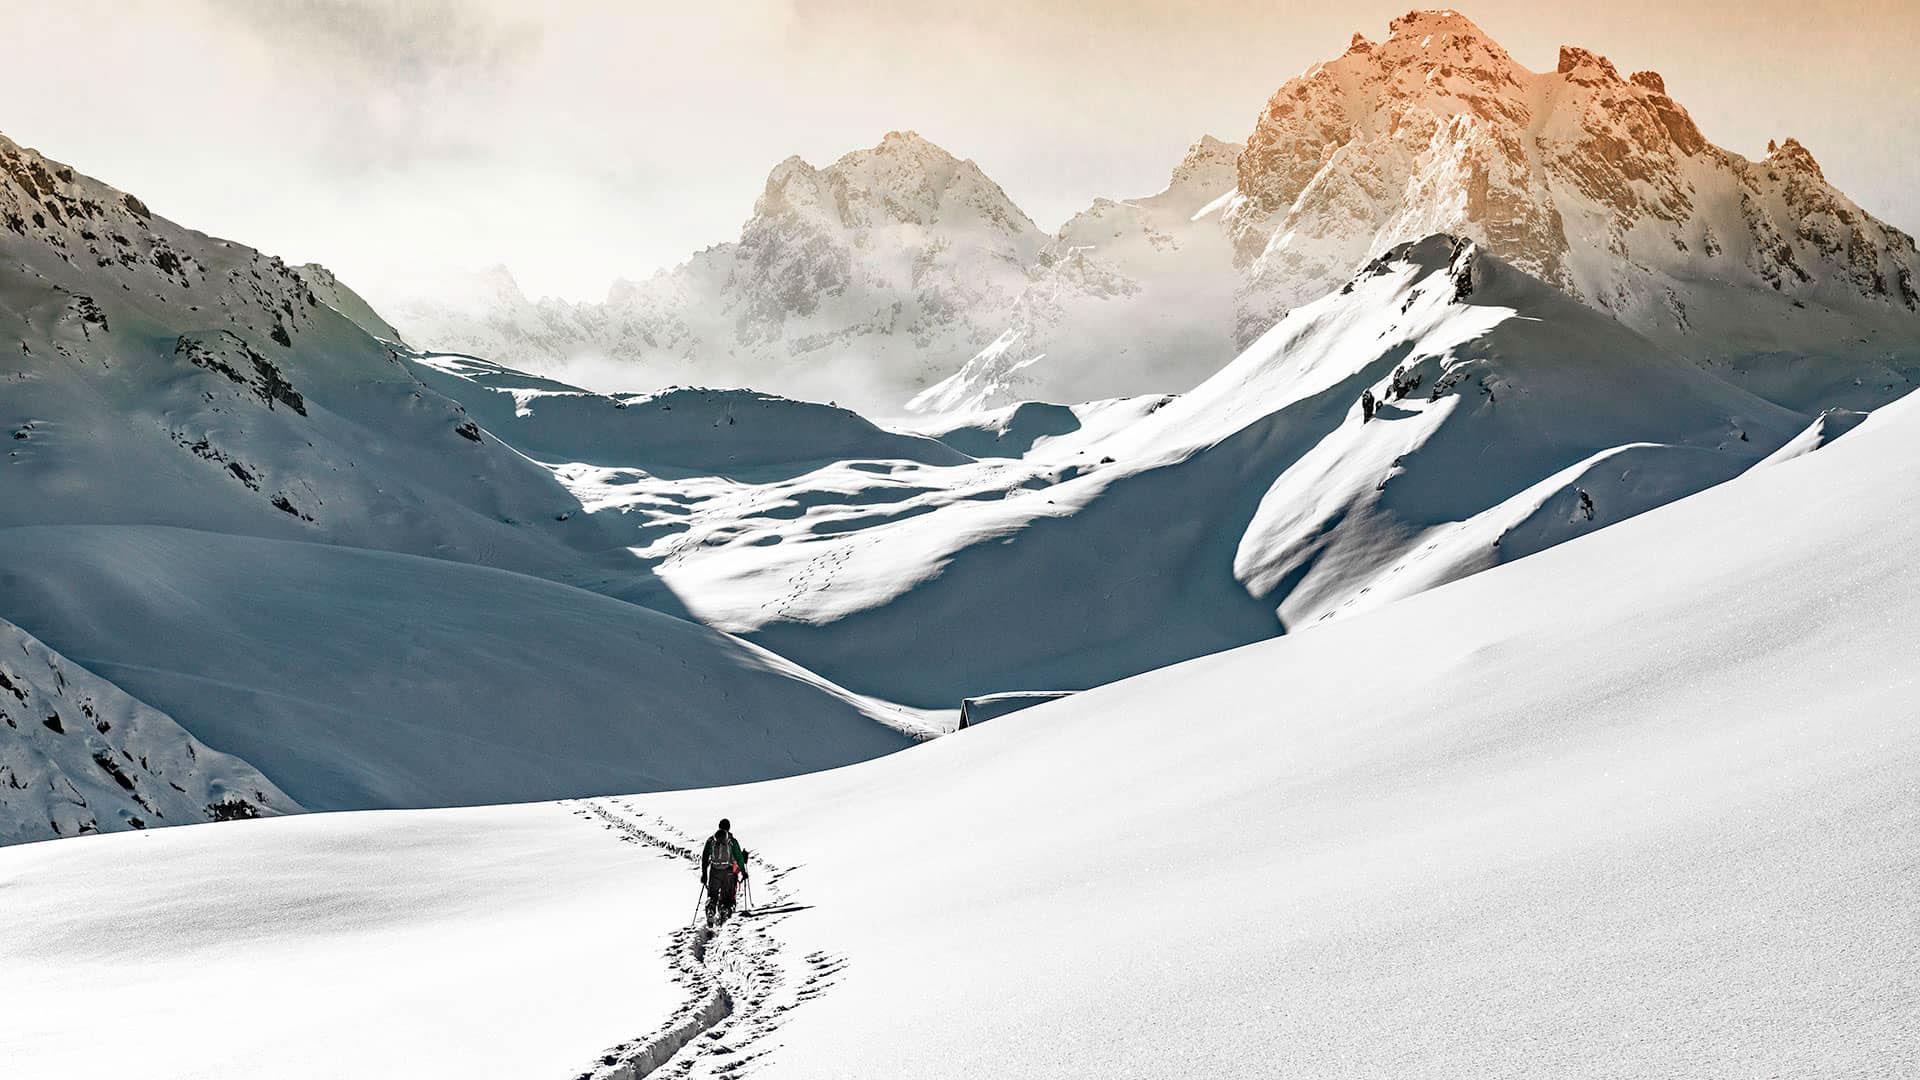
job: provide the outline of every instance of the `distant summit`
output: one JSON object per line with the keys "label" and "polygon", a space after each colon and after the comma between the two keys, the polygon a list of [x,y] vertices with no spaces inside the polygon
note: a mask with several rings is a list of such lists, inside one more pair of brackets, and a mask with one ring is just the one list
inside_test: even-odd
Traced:
{"label": "distant summit", "polygon": [[740,236],[644,282],[618,282],[603,305],[472,299],[404,307],[391,314],[409,338],[531,367],[585,354],[634,366],[636,385],[734,380],[802,396],[840,398],[875,411],[992,409],[1026,399],[1070,401],[1186,390],[1220,368],[1292,309],[1342,285],[1356,269],[1404,242],[1439,233],[1458,235],[1693,361],[1730,374],[1749,390],[1794,409],[1870,408],[1913,385],[1920,363],[1920,254],[1910,236],[1875,219],[1830,184],[1808,147],[1784,137],[1757,162],[1713,145],[1655,71],[1622,72],[1607,57],[1569,44],[1548,72],[1531,72],[1462,13],[1436,9],[1399,16],[1379,42],[1356,32],[1344,52],[1285,82],[1266,104],[1243,145],[1208,136],[1192,144],[1157,195],[1098,199],[1047,237],[979,167],[906,130],[820,168],[793,157],[774,168]]}
{"label": "distant summit", "polygon": [[1694,359],[1721,364],[1785,351],[1848,362],[1816,370],[1754,372],[1752,388],[1800,408],[1820,403],[1857,377],[1874,384],[1870,396],[1881,400],[1920,359],[1920,260],[1911,237],[1877,220],[1827,183],[1810,153],[1789,138],[1757,163],[1710,144],[1656,72],[1623,75],[1607,58],[1573,45],[1561,48],[1554,72],[1529,72],[1466,17],[1452,11],[1415,11],[1392,21],[1388,39],[1375,45],[1357,34],[1347,52],[1288,81],[1266,104],[1238,164],[1238,193],[1225,215],[1248,285],[1241,309],[1241,339],[1248,342],[1286,309],[1325,293],[1358,265],[1400,242],[1443,230],[1471,237],[1489,251]]}
{"label": "distant summit", "polygon": [[702,250],[680,266],[645,280],[615,282],[604,304],[530,303],[515,287],[493,301],[477,286],[399,306],[393,316],[413,341],[528,367],[541,367],[583,356],[633,363],[655,383],[737,381],[826,400],[858,393],[857,404],[889,410],[941,375],[940,361],[969,355],[990,342],[1047,237],[977,165],[910,131],[892,131],[873,147],[850,152],[824,168],[792,156],[773,168],[737,240]]}

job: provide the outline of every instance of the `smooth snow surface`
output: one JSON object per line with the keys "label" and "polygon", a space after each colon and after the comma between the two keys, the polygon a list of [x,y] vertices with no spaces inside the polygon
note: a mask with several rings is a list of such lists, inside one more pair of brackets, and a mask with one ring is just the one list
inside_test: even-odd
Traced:
{"label": "smooth snow surface", "polygon": [[505,571],[388,553],[152,527],[0,528],[0,597],[12,615],[77,660],[169,713],[208,743],[250,761],[310,809],[464,804],[636,789],[737,782],[824,768],[908,746],[898,713],[860,700],[755,646],[645,608]]}
{"label": "smooth snow surface", "polygon": [[1894,1076],[1920,1069],[1920,922],[1911,917],[1920,879],[1910,846],[1920,824],[1920,681],[1908,659],[1920,645],[1920,582],[1910,570],[1920,527],[1906,507],[1920,483],[1920,402],[1906,401],[1832,446],[1548,552],[1357,618],[1170,668],[1017,714],[880,762],[747,789],[639,798],[638,809],[696,829],[725,812],[749,845],[804,867],[790,881],[812,909],[792,918],[788,949],[844,954],[841,982],[790,1020],[774,1059],[779,1077],[1450,1076]]}
{"label": "smooth snow surface", "polygon": [[157,1080],[221,1080],[241,1076],[293,1080],[402,1077],[510,1080],[577,1075],[599,1049],[644,1030],[678,1003],[658,927],[686,917],[695,875],[640,859],[560,807],[319,815],[277,820],[291,828],[261,830],[253,821],[8,848],[0,877],[8,917],[1,921],[0,1070],[11,1080],[128,1076]]}
{"label": "smooth snow surface", "polygon": [[[6,1047],[36,1075],[89,1074],[110,1054],[137,1052],[142,1076],[208,1076],[207,1057],[255,1075],[329,1075],[302,1054],[365,1063],[357,1040],[313,1042],[344,1013],[372,1018],[367,1042],[420,1078],[503,1075],[502,1055],[539,1052],[585,1073],[602,1048],[660,1028],[691,1005],[661,993],[659,955],[685,936],[688,864],[619,835],[684,846],[729,815],[781,914],[745,920],[705,963],[747,965],[769,990],[691,1044],[669,1075],[814,1077],[1419,1076],[1899,1076],[1920,1068],[1920,923],[1916,921],[1920,675],[1920,581],[1910,571],[1920,526],[1906,508],[1920,481],[1920,401],[1888,408],[1835,444],[1538,555],[1349,620],[1154,672],[858,766],[749,787],[596,801],[594,816],[561,822],[554,807],[278,820],[0,850],[6,903],[26,916],[0,926]],[[129,988],[175,1017],[212,995],[266,1026],[262,1039],[117,1011],[113,1046],[98,1040],[100,985]],[[269,1009],[244,992],[264,971],[293,988]],[[325,932],[399,919],[365,943]],[[331,955],[353,974],[302,979]],[[614,1024],[611,1001],[646,1018]]]}

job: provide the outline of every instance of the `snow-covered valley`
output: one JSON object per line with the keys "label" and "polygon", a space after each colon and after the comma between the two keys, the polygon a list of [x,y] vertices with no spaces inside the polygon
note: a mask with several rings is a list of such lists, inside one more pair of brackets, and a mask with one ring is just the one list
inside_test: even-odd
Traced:
{"label": "snow-covered valley", "polygon": [[[1530,72],[1458,12],[1413,12],[1280,86],[1242,143],[1200,138],[1152,196],[1097,200],[1049,234],[977,165],[908,130],[819,166],[793,156],[774,168],[738,237],[590,305],[526,298],[505,268],[372,303],[343,278],[174,223],[125,190],[0,138],[0,1077],[524,1077],[1893,1076],[1920,1074],[1919,784],[1920,612],[1920,297],[1915,243],[1843,195],[1795,139],[1752,161],[1710,143],[1658,77],[1567,46],[1555,71]],[[712,931],[688,907],[705,837],[726,816],[751,850],[751,910]]]}
{"label": "snow-covered valley", "polygon": [[[1901,659],[1920,644],[1909,552],[1920,537],[1896,493],[1915,488],[1920,419],[1909,401],[1834,444],[1549,551],[1347,621],[1153,672],[853,768],[741,788],[598,801],[604,816],[557,805],[312,817],[55,842],[0,851],[11,919],[0,923],[6,1054],[30,1075],[73,1075],[119,1061],[155,1077],[210,1075],[232,1065],[294,1078],[403,1065],[414,1076],[582,1075],[698,1008],[707,991],[673,984],[694,878],[682,857],[629,836],[683,845],[729,814],[788,913],[732,923],[705,950],[701,970],[746,964],[761,979],[674,1059],[669,1075],[883,1076],[1346,1075],[1899,1075],[1915,1066],[1914,865],[1915,674]],[[216,1013],[186,1005],[263,977],[288,984],[266,1008],[244,993]],[[104,985],[126,1014],[109,1045],[92,1038]],[[366,1036],[319,1054],[311,1034],[348,1025]]]}

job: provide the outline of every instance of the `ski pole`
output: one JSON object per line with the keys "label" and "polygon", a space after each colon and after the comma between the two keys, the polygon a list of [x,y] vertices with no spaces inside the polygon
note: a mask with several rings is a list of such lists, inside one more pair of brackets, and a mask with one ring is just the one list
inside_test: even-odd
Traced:
{"label": "ski pole", "polygon": [[705,897],[706,887],[706,883],[703,877],[698,884],[698,890],[696,896],[696,903],[693,911],[692,922],[697,925],[699,918],[701,904]]}

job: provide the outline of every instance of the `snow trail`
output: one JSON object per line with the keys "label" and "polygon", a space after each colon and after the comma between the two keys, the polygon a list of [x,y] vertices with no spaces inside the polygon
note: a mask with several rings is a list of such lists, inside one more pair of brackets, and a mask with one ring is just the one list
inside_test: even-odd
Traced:
{"label": "snow trail", "polygon": [[[576,1080],[632,1080],[655,1075],[677,1079],[740,1077],[772,1051],[766,1040],[798,1005],[824,993],[844,966],[844,958],[820,951],[793,959],[773,932],[783,920],[806,908],[780,882],[792,870],[758,858],[761,873],[756,879],[766,894],[752,921],[744,920],[745,907],[719,928],[706,927],[696,907],[693,924],[673,930],[666,953],[675,979],[688,993],[688,999],[668,1020],[650,1034],[607,1049]],[[662,858],[698,865],[697,841],[663,819],[649,819],[624,801],[607,799],[581,802],[574,813],[617,834],[621,840],[653,849]]]}

